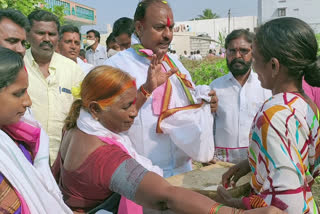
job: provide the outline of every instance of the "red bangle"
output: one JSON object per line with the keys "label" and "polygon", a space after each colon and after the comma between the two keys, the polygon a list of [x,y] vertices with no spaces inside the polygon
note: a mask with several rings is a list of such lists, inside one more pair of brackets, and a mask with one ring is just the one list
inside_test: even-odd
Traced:
{"label": "red bangle", "polygon": [[222,204],[219,203],[215,203],[211,208],[209,212],[209,214],[214,214],[215,213],[218,206]]}
{"label": "red bangle", "polygon": [[140,87],[140,89],[141,93],[147,98],[148,98],[152,95],[146,91],[143,86],[142,84]]}

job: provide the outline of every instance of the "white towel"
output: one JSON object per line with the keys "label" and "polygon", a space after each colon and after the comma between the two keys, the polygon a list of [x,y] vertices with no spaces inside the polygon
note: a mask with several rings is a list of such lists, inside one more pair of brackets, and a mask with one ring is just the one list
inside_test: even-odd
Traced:
{"label": "white towel", "polygon": [[163,172],[162,169],[157,166],[152,164],[152,163],[149,159],[138,154],[134,148],[130,139],[126,135],[122,134],[117,134],[109,130],[103,126],[97,121],[92,118],[91,114],[86,111],[82,109],[81,108],[79,117],[77,120],[77,127],[82,131],[90,135],[94,135],[100,137],[106,137],[111,138],[115,140],[121,144],[128,152],[129,155],[133,158],[140,164],[148,170],[156,173],[161,176],[163,176]]}
{"label": "white towel", "polygon": [[[202,162],[207,162],[213,159],[215,147],[214,145],[213,128],[213,124],[214,122],[212,112],[211,114],[210,104],[205,102],[200,108],[191,109],[187,109],[181,110],[164,119],[160,124],[163,133],[168,134],[173,142],[182,150],[194,160]],[[200,104],[204,100],[210,103],[211,97],[207,95],[209,94],[210,90],[210,86],[197,86],[195,90],[191,90],[191,93],[196,104]],[[172,103],[176,101],[175,97],[182,93],[182,87],[178,87],[174,84],[172,84],[175,89],[176,93],[172,93],[171,101]],[[184,105],[178,106],[170,103],[169,106],[176,108],[180,107],[184,107]]]}

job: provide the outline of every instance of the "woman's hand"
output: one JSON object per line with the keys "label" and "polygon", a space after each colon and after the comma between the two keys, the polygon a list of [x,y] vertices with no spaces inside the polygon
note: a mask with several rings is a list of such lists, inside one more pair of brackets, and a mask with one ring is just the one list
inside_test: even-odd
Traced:
{"label": "woman's hand", "polygon": [[222,179],[222,185],[226,188],[230,186],[234,187],[236,186],[236,182],[242,177],[249,173],[251,171],[248,160],[246,159],[235,165],[231,167],[228,171],[223,174]]}
{"label": "woman's hand", "polygon": [[245,205],[243,204],[242,199],[238,198],[233,198],[229,192],[224,188],[221,186],[219,186],[217,190],[217,194],[216,201],[227,206],[236,208],[241,209],[246,209]]}
{"label": "woman's hand", "polygon": [[146,82],[143,86],[143,87],[147,92],[151,94],[155,88],[156,89],[159,86],[166,82],[170,76],[177,72],[178,70],[177,68],[173,68],[170,70],[166,72],[163,72],[161,71],[162,67],[162,60],[164,56],[165,52],[157,52],[159,53],[153,55],[151,61],[148,71],[148,74]]}
{"label": "woman's hand", "polygon": [[[238,198],[233,198],[227,190],[220,186],[219,186],[217,191],[218,195],[216,199],[217,202],[225,205],[231,207],[239,209],[246,209],[245,205],[243,204],[242,199]],[[271,206],[268,207],[256,208],[255,209],[247,210],[243,213],[246,214],[285,214],[287,213],[275,207]]]}

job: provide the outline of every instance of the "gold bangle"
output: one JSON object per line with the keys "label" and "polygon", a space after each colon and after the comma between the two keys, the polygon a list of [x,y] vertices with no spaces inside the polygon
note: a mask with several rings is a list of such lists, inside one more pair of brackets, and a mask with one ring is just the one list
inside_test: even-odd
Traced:
{"label": "gold bangle", "polygon": [[147,98],[148,98],[152,95],[144,89],[143,85],[141,85],[140,88],[141,93]]}

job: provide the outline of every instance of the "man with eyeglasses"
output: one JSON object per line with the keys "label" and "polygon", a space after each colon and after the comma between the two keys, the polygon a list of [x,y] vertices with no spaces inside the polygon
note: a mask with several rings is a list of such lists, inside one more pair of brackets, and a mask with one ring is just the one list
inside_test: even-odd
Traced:
{"label": "man with eyeglasses", "polygon": [[261,86],[256,73],[252,71],[251,67],[252,61],[252,44],[254,35],[247,30],[243,29],[239,29],[231,32],[226,38],[225,42],[227,66],[228,66],[230,72],[226,75],[215,80],[209,86],[216,91],[219,100],[218,109],[215,115],[214,125],[215,151],[215,159],[228,162],[237,163],[246,158],[247,158],[247,149],[249,141],[249,132],[254,116],[265,100],[271,97],[271,91],[263,89]]}

